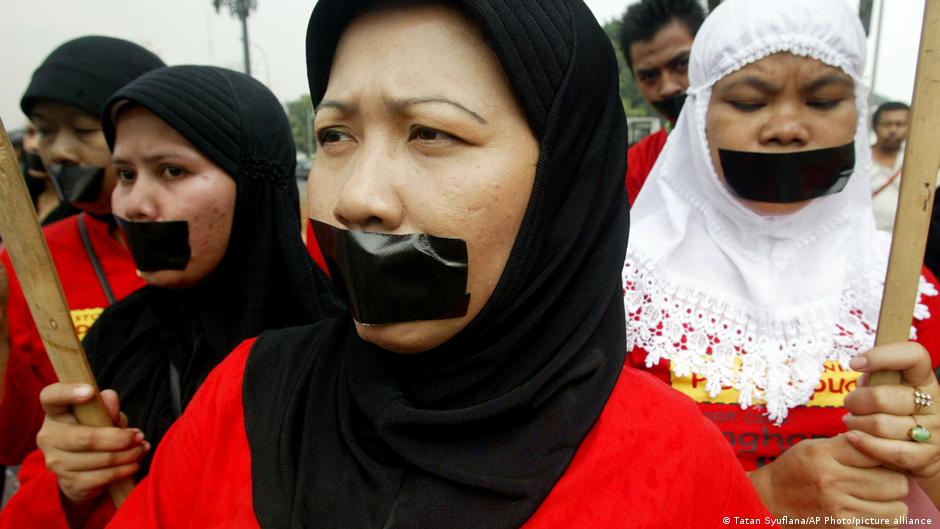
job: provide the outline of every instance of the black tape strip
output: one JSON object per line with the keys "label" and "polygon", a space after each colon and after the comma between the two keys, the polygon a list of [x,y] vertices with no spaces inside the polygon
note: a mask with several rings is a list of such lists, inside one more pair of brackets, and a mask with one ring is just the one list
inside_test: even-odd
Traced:
{"label": "black tape strip", "polygon": [[396,235],[346,230],[312,219],[311,223],[318,245],[322,251],[333,281],[344,296],[354,318],[361,323],[377,324],[454,318],[466,315],[470,297],[467,291],[468,255],[465,240],[437,237],[425,234]]}
{"label": "black tape strip", "polygon": [[138,270],[146,272],[165,270],[181,270],[185,269],[191,257],[191,250],[189,245],[188,222],[181,221],[132,222],[115,216],[119,225],[126,235],[131,252]]}
{"label": "black tape strip", "polygon": [[38,154],[28,151],[24,151],[24,157],[26,169],[33,172],[39,173],[46,174],[46,169],[43,163],[41,158]]}
{"label": "black tape strip", "polygon": [[842,146],[815,150],[785,153],[771,153],[747,152],[719,149],[719,158],[727,185],[738,197],[749,200],[774,203],[790,203],[808,200],[840,192],[844,189],[854,170],[855,160],[854,142]]}
{"label": "black tape strip", "polygon": [[101,167],[91,166],[49,165],[48,172],[62,201],[73,204],[95,202],[98,198],[104,178],[105,168]]}
{"label": "black tape strip", "polygon": [[673,123],[677,121],[687,97],[687,93],[682,93],[665,99],[651,102],[652,106],[662,115],[666,117]]}

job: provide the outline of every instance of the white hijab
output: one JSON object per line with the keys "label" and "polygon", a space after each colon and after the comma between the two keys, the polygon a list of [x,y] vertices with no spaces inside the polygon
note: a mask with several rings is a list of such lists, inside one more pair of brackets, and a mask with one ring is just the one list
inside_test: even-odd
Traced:
{"label": "white hijab", "polygon": [[[875,231],[868,177],[871,161],[867,125],[868,88],[863,80],[867,42],[858,17],[843,0],[727,0],[710,14],[695,38],[691,54],[688,97],[680,117],[631,212],[630,243],[623,273],[629,350],[639,346],[648,352],[647,366],[667,358],[676,377],[695,373],[708,379],[707,388],[713,398],[725,385],[739,390],[741,408],[764,402],[770,419],[780,424],[791,408],[808,402],[828,360],[840,361],[847,369],[849,359],[873,346],[891,236]],[[740,203],[722,184],[713,168],[705,132],[706,116],[714,83],[744,66],[781,51],[808,57],[839,68],[854,79],[858,120],[855,137],[856,162],[854,174],[842,192],[817,199],[795,214],[773,217],[761,216]],[[930,317],[918,298],[917,318]],[[933,288],[922,279],[922,293]]]}

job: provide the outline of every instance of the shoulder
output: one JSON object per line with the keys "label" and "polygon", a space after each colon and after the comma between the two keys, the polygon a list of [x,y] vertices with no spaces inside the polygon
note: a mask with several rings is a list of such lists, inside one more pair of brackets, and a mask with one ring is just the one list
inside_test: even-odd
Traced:
{"label": "shoulder", "polygon": [[648,153],[652,153],[656,156],[661,151],[666,142],[668,135],[665,129],[660,130],[645,137],[636,143],[628,149],[628,156],[632,155],[635,156],[644,155]]}
{"label": "shoulder", "polygon": [[590,435],[603,448],[599,455],[604,458],[604,452],[621,454],[618,460],[630,463],[622,458],[622,454],[629,454],[656,459],[663,448],[668,447],[670,454],[670,464],[681,465],[707,456],[715,462],[730,467],[736,464],[734,456],[726,442],[712,422],[706,419],[692,400],[649,373],[625,366],[603,411]]}
{"label": "shoulder", "polygon": [[74,241],[78,238],[79,234],[78,229],[78,223],[79,215],[74,215],[60,220],[43,228],[43,232],[48,244],[52,246]]}

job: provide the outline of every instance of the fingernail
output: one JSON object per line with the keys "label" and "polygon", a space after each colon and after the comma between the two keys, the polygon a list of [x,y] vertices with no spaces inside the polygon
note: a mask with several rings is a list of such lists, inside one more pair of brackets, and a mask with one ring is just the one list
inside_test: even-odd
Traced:
{"label": "fingernail", "polygon": [[852,416],[852,414],[851,413],[847,413],[843,415],[842,420],[843,422],[847,422]]}
{"label": "fingernail", "polygon": [[91,396],[93,393],[93,388],[89,385],[81,385],[76,387],[73,391],[74,396],[81,398],[85,398]]}
{"label": "fingernail", "polygon": [[862,369],[866,367],[869,363],[867,357],[863,356],[857,356],[850,360],[849,364],[852,369],[857,371]]}
{"label": "fingernail", "polygon": [[134,437],[134,441],[137,443],[142,443],[140,442],[144,441],[145,436],[144,436],[143,432],[138,430]]}
{"label": "fingernail", "polygon": [[855,432],[853,431],[845,434],[848,441],[853,444],[858,444],[861,440],[860,436]]}
{"label": "fingernail", "polygon": [[144,441],[143,445],[145,451],[150,451],[151,447],[151,445],[148,441]]}

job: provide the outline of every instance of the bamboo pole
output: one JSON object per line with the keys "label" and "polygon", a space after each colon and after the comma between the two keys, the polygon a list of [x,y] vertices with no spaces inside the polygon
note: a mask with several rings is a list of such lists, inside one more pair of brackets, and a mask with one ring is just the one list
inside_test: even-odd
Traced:
{"label": "bamboo pole", "polygon": [[[880,345],[908,340],[923,262],[928,229],[930,222],[938,170],[940,166],[940,0],[926,0],[912,105],[910,130],[905,150],[897,212],[875,344]],[[881,372],[871,374],[871,385],[896,384],[902,380],[899,372]]]}
{"label": "bamboo pole", "polygon": [[[92,385],[96,390],[95,398],[86,403],[74,406],[74,412],[80,424],[94,426],[114,426],[98,392],[94,377],[73,325],[67,303],[37,217],[5,127],[0,119],[0,232],[49,358],[59,380],[64,383],[82,383]],[[133,481],[129,478],[111,484],[109,488],[114,504],[119,506],[134,487]]]}

